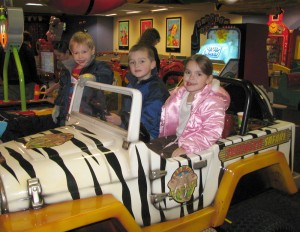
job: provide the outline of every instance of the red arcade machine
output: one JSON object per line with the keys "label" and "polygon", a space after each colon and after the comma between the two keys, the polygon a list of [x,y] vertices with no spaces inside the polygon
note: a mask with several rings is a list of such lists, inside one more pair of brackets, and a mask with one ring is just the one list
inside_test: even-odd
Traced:
{"label": "red arcade machine", "polygon": [[299,69],[300,65],[299,63],[300,59],[300,32],[299,28],[294,30],[289,30],[287,26],[283,22],[283,13],[276,15],[270,15],[268,25],[269,30],[267,42],[267,55],[269,67],[269,77],[276,72],[281,72],[285,73],[298,72],[300,71]]}
{"label": "red arcade machine", "polygon": [[271,87],[274,94],[274,103],[276,103],[291,108],[299,110],[300,108],[300,33],[299,29],[293,30],[289,30],[283,22],[283,11],[279,15],[270,15],[268,24],[269,32],[267,42],[268,71]]}
{"label": "red arcade machine", "polygon": [[286,73],[290,73],[287,62],[289,43],[290,32],[286,25],[283,22],[283,13],[276,15],[270,15],[269,18],[268,27],[267,50],[267,56],[269,67],[268,66],[269,72],[269,77],[276,71],[281,71]]}

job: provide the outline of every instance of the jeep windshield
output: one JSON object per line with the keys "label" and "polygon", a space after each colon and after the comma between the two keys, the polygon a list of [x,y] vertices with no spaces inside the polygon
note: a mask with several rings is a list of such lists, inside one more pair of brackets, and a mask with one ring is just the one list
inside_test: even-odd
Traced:
{"label": "jeep windshield", "polygon": [[[123,87],[119,87],[97,83],[87,82],[84,87],[76,86],[75,90],[75,94],[72,100],[69,112],[70,118],[69,123],[74,123],[73,119],[83,118],[89,122],[93,121],[97,124],[112,130],[117,130],[119,134],[126,136],[125,140],[129,142],[138,141],[139,137],[141,108],[141,103],[142,99],[141,94],[138,90]],[[113,113],[121,116],[122,109],[122,105],[125,99],[131,103],[126,108],[126,117],[122,117],[122,126],[117,126],[111,123],[106,122],[105,116]]]}

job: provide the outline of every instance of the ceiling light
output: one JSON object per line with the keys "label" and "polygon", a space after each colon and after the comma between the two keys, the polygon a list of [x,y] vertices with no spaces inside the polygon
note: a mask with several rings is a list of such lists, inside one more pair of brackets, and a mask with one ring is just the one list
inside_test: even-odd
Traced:
{"label": "ceiling light", "polygon": [[151,10],[151,12],[164,11],[168,10],[168,8],[158,8],[160,9]]}
{"label": "ceiling light", "polygon": [[126,11],[124,12],[132,11],[134,10],[121,9],[121,11]]}
{"label": "ceiling light", "polygon": [[126,12],[126,14],[132,14],[141,13],[143,11],[128,11],[130,12]]}
{"label": "ceiling light", "polygon": [[233,4],[237,2],[239,0],[225,0],[225,3],[229,4]]}
{"label": "ceiling light", "polygon": [[24,5],[29,6],[47,6],[45,4],[35,3],[27,3]]}
{"label": "ceiling light", "polygon": [[118,14],[114,13],[112,14],[108,14],[104,16],[114,16]]}

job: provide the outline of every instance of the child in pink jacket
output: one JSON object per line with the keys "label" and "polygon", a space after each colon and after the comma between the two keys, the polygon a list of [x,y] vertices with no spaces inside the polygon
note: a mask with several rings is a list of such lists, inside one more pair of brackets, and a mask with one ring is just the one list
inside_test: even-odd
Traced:
{"label": "child in pink jacket", "polygon": [[163,156],[167,158],[172,157],[199,152],[208,148],[214,144],[221,137],[224,126],[225,113],[230,104],[230,96],[220,85],[219,81],[213,78],[212,74],[213,70],[212,62],[206,56],[200,55],[194,55],[186,60],[183,82],[183,86],[174,89],[162,108],[160,127],[160,136],[165,138],[159,138]]}

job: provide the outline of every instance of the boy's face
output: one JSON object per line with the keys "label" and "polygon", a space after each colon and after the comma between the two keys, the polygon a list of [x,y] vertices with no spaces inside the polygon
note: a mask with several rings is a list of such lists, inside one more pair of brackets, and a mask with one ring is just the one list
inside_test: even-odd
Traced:
{"label": "boy's face", "polygon": [[183,79],[184,85],[187,90],[187,91],[195,93],[202,90],[204,87],[212,81],[212,75],[209,76],[202,72],[197,62],[193,60],[190,60],[186,65],[186,66]]}
{"label": "boy's face", "polygon": [[129,65],[131,73],[135,76],[140,80],[144,80],[148,79],[151,75],[151,71],[156,65],[155,60],[153,60],[151,61],[148,56],[148,52],[145,50],[142,50],[138,51],[130,52],[129,61]]}
{"label": "boy's face", "polygon": [[81,68],[86,67],[92,58],[92,57],[95,53],[95,48],[91,49],[85,44],[80,44],[75,42],[72,46],[72,52],[71,50],[74,59],[77,64],[78,64],[78,68]]}

